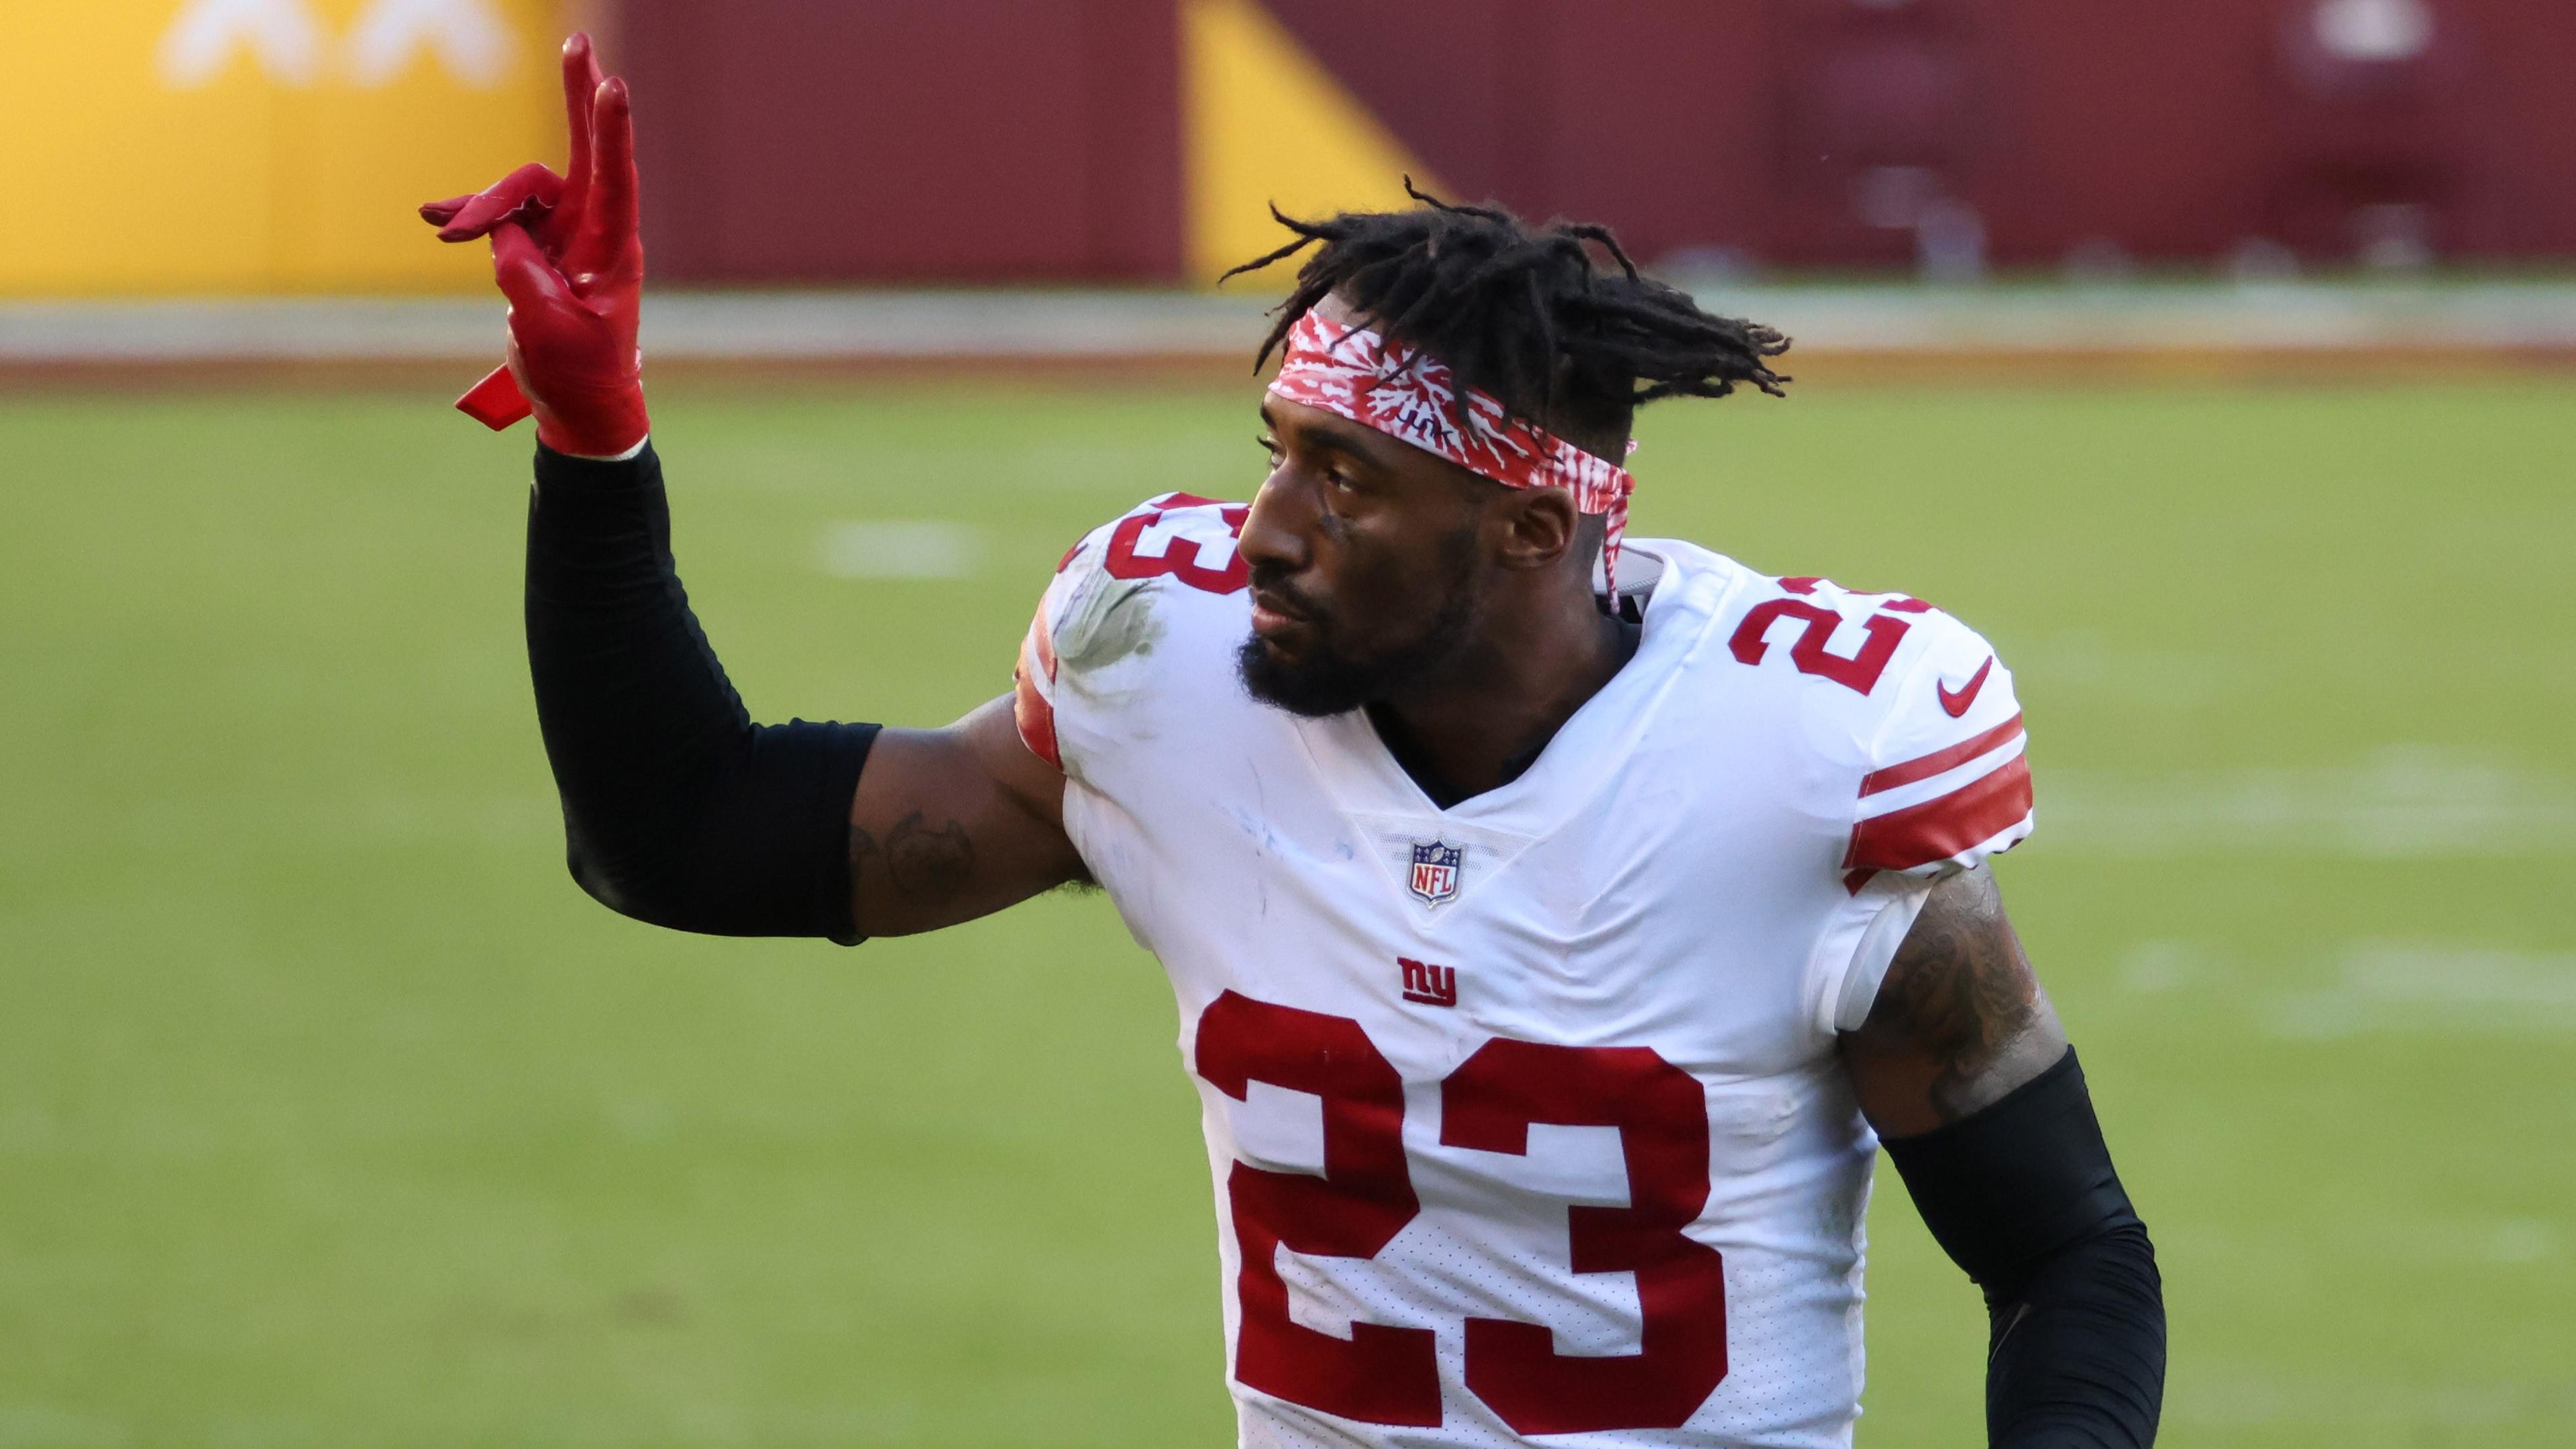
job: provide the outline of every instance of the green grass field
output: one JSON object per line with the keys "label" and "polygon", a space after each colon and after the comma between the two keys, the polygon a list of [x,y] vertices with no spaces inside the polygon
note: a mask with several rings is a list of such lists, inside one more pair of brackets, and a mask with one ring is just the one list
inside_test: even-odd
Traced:
{"label": "green grass field", "polygon": [[[489,437],[427,397],[242,395],[0,399],[0,1396],[0,1446],[1214,1445],[1228,1441],[1208,1181],[1166,986],[1100,898],[1051,897],[966,929],[859,948],[685,939],[611,917],[569,884],[520,653],[517,576],[528,436]],[[1998,874],[2089,1067],[2116,1154],[2163,1251],[2175,1347],[2164,1442],[2188,1446],[2490,1446],[2576,1443],[2576,613],[2566,382],[2538,380],[2401,389],[1847,390],[1656,409],[1645,423],[1637,533],[1683,533],[1761,566],[1922,593],[1984,629],[2018,671],[2039,782],[2040,831]],[[1085,527],[1161,489],[1240,495],[1258,481],[1249,391],[876,390],[775,395],[701,387],[657,399],[682,564],[707,625],[756,711],[933,723],[1001,691],[1031,604],[1061,549]],[[1875,1210],[1866,1446],[1978,1443],[1983,1316],[1888,1174]],[[953,578],[847,578],[851,521],[943,521]]]}

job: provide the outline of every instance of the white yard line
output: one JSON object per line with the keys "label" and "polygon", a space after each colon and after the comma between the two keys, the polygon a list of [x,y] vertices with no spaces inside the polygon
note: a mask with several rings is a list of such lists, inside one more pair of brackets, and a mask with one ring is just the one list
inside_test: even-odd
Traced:
{"label": "white yard line", "polygon": [[818,539],[817,558],[825,574],[848,579],[952,579],[970,577],[979,571],[986,552],[982,532],[968,524],[935,520],[850,520],[831,524]]}
{"label": "white yard line", "polygon": [[[2576,353],[2576,283],[2491,283],[2427,285],[2298,283],[2040,288],[1750,286],[1713,289],[1703,299],[1722,312],[1756,317],[1792,334],[1804,351],[1931,355],[1952,353],[2295,352],[2510,350]],[[1263,335],[1269,297],[1168,292],[980,291],[672,292],[651,296],[642,339],[649,354],[667,359],[868,361],[1244,357]],[[498,355],[502,323],[497,298],[283,298],[0,302],[0,364],[481,359]]]}
{"label": "white yard line", "polygon": [[2038,832],[2030,849],[2096,855],[2175,858],[2216,854],[2285,854],[2383,860],[2558,856],[2576,853],[2576,778],[2437,746],[2400,744],[2344,765],[2136,775],[2061,767],[2038,775]]}

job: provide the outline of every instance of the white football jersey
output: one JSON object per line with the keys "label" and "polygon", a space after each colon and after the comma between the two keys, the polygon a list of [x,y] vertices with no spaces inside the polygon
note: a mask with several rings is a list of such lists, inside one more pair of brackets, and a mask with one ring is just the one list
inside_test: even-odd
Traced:
{"label": "white football jersey", "polygon": [[1232,545],[1247,509],[1174,493],[1095,531],[1066,556],[1023,647],[1017,701],[1022,737],[1066,773],[1066,831],[1136,937],[1169,971],[1215,1179],[1230,1376],[1244,1444],[1258,1446],[1825,1446],[1849,1444],[1862,1383],[1862,1225],[1876,1147],[1834,1054],[1836,1030],[1856,1025],[1930,878],[2007,848],[2029,832],[2031,795],[2011,678],[1979,636],[1920,600],[1762,574],[1684,542],[1628,540],[1622,581],[1644,590],[1640,648],[1513,782],[1442,810],[1399,768],[1363,713],[1304,720],[1249,698],[1235,664],[1250,627],[1245,570]]}

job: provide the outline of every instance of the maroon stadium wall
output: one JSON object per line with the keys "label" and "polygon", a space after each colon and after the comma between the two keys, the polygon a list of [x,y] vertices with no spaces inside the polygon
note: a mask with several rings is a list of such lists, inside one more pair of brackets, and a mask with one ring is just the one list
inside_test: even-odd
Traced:
{"label": "maroon stadium wall", "polygon": [[619,63],[638,89],[640,163],[652,189],[643,211],[656,276],[683,281],[866,281],[1159,280],[1178,276],[1181,260],[1179,62],[1174,0],[725,0],[628,0],[618,24]]}
{"label": "maroon stadium wall", "polygon": [[[1608,220],[1645,259],[1842,267],[2218,262],[2259,241],[2312,261],[2532,260],[2576,256],[2576,32],[2564,0],[2163,0],[2154,6],[1987,0],[1262,0],[1345,88],[1448,185],[1525,211]],[[1179,0],[736,0],[626,0],[620,51],[646,102],[647,226],[659,276],[698,281],[1160,281],[1178,278],[1185,249]]]}

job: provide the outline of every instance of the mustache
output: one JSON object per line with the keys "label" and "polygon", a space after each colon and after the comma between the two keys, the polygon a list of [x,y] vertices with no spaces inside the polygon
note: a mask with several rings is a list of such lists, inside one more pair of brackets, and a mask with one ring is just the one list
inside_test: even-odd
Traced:
{"label": "mustache", "polygon": [[1254,566],[1249,573],[1250,590],[1266,605],[1281,613],[1303,620],[1319,619],[1321,611],[1311,599],[1287,583],[1287,571],[1274,566],[1269,568]]}

